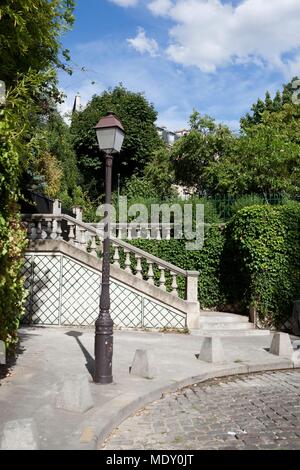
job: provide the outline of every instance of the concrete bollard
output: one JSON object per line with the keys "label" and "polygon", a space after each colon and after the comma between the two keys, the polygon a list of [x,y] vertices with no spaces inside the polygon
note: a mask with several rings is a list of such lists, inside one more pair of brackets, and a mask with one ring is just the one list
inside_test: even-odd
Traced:
{"label": "concrete bollard", "polygon": [[201,347],[199,355],[196,356],[198,360],[199,360],[211,363],[221,363],[225,361],[223,348],[221,340],[219,337],[211,336],[213,337],[205,337]]}
{"label": "concrete bollard", "polygon": [[56,407],[69,411],[81,413],[84,413],[88,410],[94,406],[94,405],[87,376],[83,374],[81,375],[77,375],[71,376],[65,379],[62,385],[58,395],[56,403]]}
{"label": "concrete bollard", "polygon": [[132,375],[138,376],[143,378],[152,379],[157,373],[156,367],[153,365],[155,364],[154,359],[152,352],[147,350],[137,349],[135,353],[132,365],[129,369],[129,373]]}
{"label": "concrete bollard", "polygon": [[291,359],[293,354],[293,349],[290,338],[289,334],[285,333],[275,333],[272,340],[270,349],[270,353],[281,357],[285,357]]}
{"label": "concrete bollard", "polygon": [[0,340],[0,365],[5,365],[6,363],[6,351],[5,344],[4,342]]}

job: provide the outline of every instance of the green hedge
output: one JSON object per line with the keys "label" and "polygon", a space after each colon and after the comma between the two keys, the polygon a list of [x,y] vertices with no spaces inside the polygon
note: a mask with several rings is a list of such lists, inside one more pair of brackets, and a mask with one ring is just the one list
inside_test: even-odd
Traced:
{"label": "green hedge", "polygon": [[17,332],[20,318],[23,312],[23,306],[25,295],[25,291],[20,273],[20,270],[23,263],[23,254],[26,244],[26,232],[22,227],[17,218],[7,220],[0,214],[0,339],[3,340],[8,348],[13,347],[17,341]]}
{"label": "green hedge", "polygon": [[[203,308],[211,308],[225,300],[223,290],[220,283],[221,277],[221,268],[223,248],[225,243],[224,228],[217,226],[212,226],[206,230],[205,237],[205,243],[203,249],[198,251],[187,251],[185,247],[185,240],[164,240],[160,241],[152,240],[132,240],[131,243],[140,248],[181,268],[189,270],[197,270],[200,272],[199,285],[199,300]],[[184,295],[184,280],[179,278],[179,293],[182,298]],[[171,278],[166,278],[170,288],[171,282]],[[157,280],[159,274],[155,271]]]}
{"label": "green hedge", "polygon": [[[291,202],[281,206],[261,205],[242,208],[226,226],[212,226],[206,230],[204,247],[198,251],[186,251],[184,240],[157,241],[153,240],[135,240],[130,243],[184,269],[199,271],[199,298],[202,308],[211,308],[246,313],[255,312],[260,325],[279,327],[291,316],[294,300],[300,297],[300,204]],[[179,282],[179,295],[184,297],[184,279]],[[171,279],[168,277],[168,285],[171,289]],[[160,274],[155,272],[157,281]],[[146,265],[144,265],[144,275],[146,275]],[[120,263],[125,263],[123,257]]]}
{"label": "green hedge", "polygon": [[239,284],[239,295],[249,309],[253,309],[261,323],[267,326],[280,327],[291,314],[294,300],[300,297],[300,203],[289,203],[282,206],[275,207],[269,206],[256,206],[245,208],[238,212],[228,225],[227,236],[234,251],[234,255],[232,264],[234,271],[233,277]]}

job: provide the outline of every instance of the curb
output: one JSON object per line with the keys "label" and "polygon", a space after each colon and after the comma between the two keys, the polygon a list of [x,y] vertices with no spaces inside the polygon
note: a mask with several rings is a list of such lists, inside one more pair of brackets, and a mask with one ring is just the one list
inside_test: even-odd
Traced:
{"label": "curb", "polygon": [[[288,359],[283,359],[276,364],[264,363],[255,363],[224,366],[218,370],[214,370],[210,372],[206,372],[180,380],[176,381],[172,384],[167,384],[156,389],[141,396],[134,396],[134,394],[125,394],[113,400],[115,408],[119,408],[113,417],[109,416],[103,416],[103,409],[98,409],[95,414],[94,422],[95,433],[94,438],[94,450],[101,450],[99,447],[113,430],[120,425],[123,421],[142,408],[152,402],[163,398],[166,394],[178,391],[183,388],[215,378],[234,376],[263,372],[269,372],[279,370],[292,370],[300,368],[300,364],[296,365]],[[95,421],[102,422],[100,427]],[[86,423],[87,426],[91,424]]]}

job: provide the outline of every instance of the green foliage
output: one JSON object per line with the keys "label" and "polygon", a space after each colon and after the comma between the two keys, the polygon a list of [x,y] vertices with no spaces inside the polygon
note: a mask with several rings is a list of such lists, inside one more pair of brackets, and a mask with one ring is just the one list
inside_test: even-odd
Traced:
{"label": "green foliage", "polygon": [[[213,224],[205,228],[205,240],[203,248],[197,251],[186,251],[185,240],[131,240],[130,243],[152,254],[186,270],[199,270],[199,298],[202,308],[223,309],[243,313],[255,312],[258,324],[280,328],[291,315],[294,300],[300,297],[300,203],[288,202],[282,205],[274,206],[267,204],[244,207],[238,211],[227,225]],[[185,280],[179,277],[179,294],[183,299],[185,292]],[[159,270],[154,265],[154,278],[158,286]],[[171,276],[167,275],[167,288],[171,291]],[[142,262],[144,276],[147,277],[147,264]],[[121,265],[125,260],[124,253],[121,257]],[[132,258],[132,268],[136,266]]]}
{"label": "green foliage", "polygon": [[249,194],[236,199],[231,206],[231,215],[233,215],[243,208],[255,205],[263,205],[267,203],[265,199],[262,197],[258,195],[254,194]]}
{"label": "green foliage", "polygon": [[60,162],[60,166],[63,172],[63,176],[60,187],[60,191],[67,191],[69,195],[73,195],[79,181],[79,177],[76,158],[71,139],[70,129],[58,112],[56,111],[51,113],[45,126],[45,130],[47,138],[48,151]]}
{"label": "green foliage", "polygon": [[297,143],[292,141],[288,133],[283,132],[282,128],[274,123],[264,122],[248,129],[246,133],[236,140],[223,158],[210,164],[205,171],[205,177],[209,190],[218,194],[242,195],[256,193],[264,194],[279,193],[294,195],[299,194],[300,158],[300,147]]}
{"label": "green foliage", "polygon": [[151,181],[144,176],[140,176],[133,175],[132,177],[125,180],[125,184],[122,190],[122,195],[127,197],[129,202],[132,204],[138,202],[146,200],[152,200],[157,199],[157,193],[154,186]]}
{"label": "green foliage", "polygon": [[152,104],[149,104],[142,94],[128,91],[120,84],[112,90],[106,91],[99,96],[95,95],[84,110],[77,113],[73,116],[71,129],[79,168],[83,177],[84,187],[92,197],[98,197],[103,190],[104,178],[104,158],[99,152],[94,126],[109,111],[115,112],[122,122],[125,132],[125,137],[121,152],[114,160],[113,169],[114,186],[116,186],[116,177],[119,172],[122,181],[136,173],[141,174],[147,162],[149,162],[154,151],[162,147],[155,125],[157,114]]}
{"label": "green foliage", "polygon": [[[199,300],[202,308],[212,308],[223,302],[225,298],[223,292],[222,286],[220,282],[221,276],[221,269],[222,255],[225,239],[222,227],[216,226],[211,226],[206,230],[205,243],[203,249],[198,251],[188,251],[185,246],[186,240],[164,240],[160,241],[152,240],[131,240],[130,243],[138,247],[183,269],[190,270],[197,270],[200,272],[199,283]],[[184,298],[185,292],[185,284],[184,279],[179,277],[178,281],[179,293],[180,297]],[[171,290],[171,277],[166,275],[168,290]],[[159,270],[154,267],[155,280],[158,281],[159,277]],[[146,264],[144,267],[146,273]]]}
{"label": "green foliage", "polygon": [[172,186],[174,182],[174,171],[171,164],[170,157],[170,153],[167,148],[163,148],[156,151],[153,155],[151,159],[146,165],[144,171],[144,175],[145,179],[151,183],[155,191],[157,196],[161,198],[169,198],[175,196],[175,192]]}
{"label": "green foliage", "polygon": [[[197,204],[204,204],[205,242],[203,249],[199,251],[192,251],[186,250],[186,240],[182,239],[160,240],[162,241],[141,239],[135,240],[128,241],[138,247],[183,269],[200,271],[199,290],[201,305],[208,308],[213,307],[224,301],[224,295],[222,291],[221,278],[222,252],[225,241],[224,230],[220,224],[220,220],[214,204],[204,198],[193,197],[188,201],[193,207],[193,225],[195,229],[195,216],[196,212],[195,208]],[[142,204],[147,207],[150,221],[151,209],[151,204],[157,204],[161,205],[167,203],[169,207],[176,204],[180,205],[182,210],[182,215],[184,212],[184,206],[188,202],[177,198],[173,198],[163,201],[154,197],[155,192],[152,199],[137,196],[138,186],[136,189],[132,184],[133,192],[127,192],[129,199],[127,204],[137,203]],[[185,290],[185,284],[184,279],[179,276],[178,283],[180,296],[184,298]],[[159,274],[158,268],[154,266],[154,279],[158,286]],[[172,281],[171,276],[166,273],[167,287],[170,291]],[[125,258],[125,254],[120,253],[120,264],[124,269]],[[145,262],[142,262],[143,274],[147,278],[147,266]],[[132,258],[131,263],[134,271],[136,260]],[[137,179],[139,185],[140,180]]]}
{"label": "green foliage", "polygon": [[229,146],[234,138],[229,129],[225,126],[215,124],[214,120],[207,116],[202,117],[199,113],[194,112],[190,118],[191,124],[191,132],[177,141],[172,148],[171,153],[171,159],[173,163],[175,171],[175,178],[177,183],[189,187],[194,187],[201,192],[205,192],[207,188],[205,170],[210,163],[218,161],[226,154]]}
{"label": "green foliage", "polygon": [[[55,173],[56,183],[60,177],[55,157],[45,152],[43,137],[39,127],[49,111],[60,98],[60,94],[57,88],[54,67],[66,68],[65,61],[68,55],[67,51],[62,51],[59,41],[59,36],[72,22],[73,0],[2,0],[0,7],[0,45],[1,51],[0,78],[6,82],[7,93],[5,106],[0,109],[0,286],[0,339],[5,341],[8,347],[12,347],[17,341],[17,329],[22,312],[25,292],[20,272],[23,260],[23,254],[26,244],[26,232],[20,223],[17,202],[21,196],[21,181],[25,171],[46,181],[47,174],[39,175],[39,169],[34,168],[39,156],[47,157],[43,164],[45,170]],[[61,61],[60,51],[64,57]],[[36,176],[33,170],[37,170]]]}
{"label": "green foliage", "polygon": [[248,308],[256,312],[260,322],[265,325],[271,325],[277,327],[281,326],[287,318],[291,316],[293,302],[300,293],[300,203],[289,203],[282,206],[275,207],[269,206],[254,206],[243,209],[237,213],[228,226],[228,236],[234,249],[232,264],[233,276],[240,285],[240,294]]}
{"label": "green foliage", "polygon": [[1,0],[0,11],[0,43],[1,55],[0,78],[6,82],[7,89],[14,85],[19,77],[29,73],[43,71],[49,68],[49,66],[57,66],[62,68],[66,68],[65,61],[68,55],[68,51],[62,49],[59,40],[62,33],[66,31],[73,22],[73,14],[74,0]]}
{"label": "green foliage", "polygon": [[292,84],[295,80],[298,80],[298,77],[294,77],[288,84],[283,85],[283,89],[282,92],[278,91],[275,95],[274,99],[272,99],[270,93],[267,91],[265,95],[265,100],[260,99],[252,105],[251,109],[252,113],[248,113],[243,117],[241,119],[241,128],[245,130],[251,126],[259,124],[263,121],[263,117],[266,112],[273,114],[281,111],[282,107],[287,104],[291,104],[293,91]]}
{"label": "green foliage", "polygon": [[25,298],[25,291],[23,285],[23,281],[20,275],[20,269],[23,263],[23,254],[27,242],[26,237],[26,232],[22,227],[18,219],[16,218],[5,219],[0,212],[0,339],[4,341],[9,349],[14,346],[17,340],[17,330],[19,325],[19,321],[23,313],[23,302]]}

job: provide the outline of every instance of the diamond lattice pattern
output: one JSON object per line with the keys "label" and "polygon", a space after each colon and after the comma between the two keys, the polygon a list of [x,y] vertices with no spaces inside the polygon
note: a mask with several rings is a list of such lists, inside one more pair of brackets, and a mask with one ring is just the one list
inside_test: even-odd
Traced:
{"label": "diamond lattice pattern", "polygon": [[[29,290],[26,302],[26,314],[23,321],[27,323],[36,323],[48,325],[93,325],[99,313],[101,275],[95,271],[65,256],[64,255],[38,255],[26,256],[23,272],[25,279],[25,287]],[[112,280],[110,285],[111,307],[111,315],[115,325],[119,327],[136,328],[140,327],[151,328],[186,328],[186,316],[153,301],[117,282]]]}
{"label": "diamond lattice pattern", "polygon": [[144,303],[144,328],[186,328],[186,317],[178,312],[173,311],[149,299],[145,298]]}

